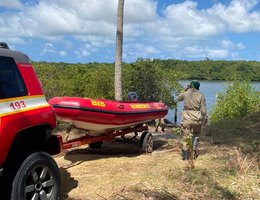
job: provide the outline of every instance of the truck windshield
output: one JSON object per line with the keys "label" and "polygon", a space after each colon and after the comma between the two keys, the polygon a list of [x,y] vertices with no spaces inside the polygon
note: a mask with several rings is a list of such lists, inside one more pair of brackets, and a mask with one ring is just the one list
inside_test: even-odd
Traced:
{"label": "truck windshield", "polygon": [[14,59],[10,57],[0,56],[0,99],[10,98],[14,97],[23,96],[27,95],[27,90],[24,83],[20,73],[17,67],[16,63]]}

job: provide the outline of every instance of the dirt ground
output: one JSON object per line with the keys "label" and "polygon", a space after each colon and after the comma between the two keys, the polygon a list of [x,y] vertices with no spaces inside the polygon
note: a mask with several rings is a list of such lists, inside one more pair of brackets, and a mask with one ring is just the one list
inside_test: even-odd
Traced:
{"label": "dirt ground", "polygon": [[[73,149],[54,157],[60,169],[62,182],[61,187],[61,199],[78,200],[186,200],[212,200],[218,199],[255,200],[260,199],[259,170],[259,166],[256,162],[257,158],[250,159],[241,155],[235,146],[213,145],[210,143],[210,139],[201,139],[199,147],[199,157],[195,162],[195,168],[191,170],[187,168],[187,161],[182,161],[179,150],[179,139],[172,133],[172,129],[167,129],[166,133],[156,133],[151,130],[154,140],[154,151],[150,154],[140,154],[140,134],[134,140],[123,139],[119,137],[114,140],[103,143],[102,148],[97,150],[90,149],[87,144],[76,149]],[[129,137],[133,137],[130,133]]]}
{"label": "dirt ground", "polygon": [[[90,149],[87,144],[76,149],[70,150],[54,157],[57,163],[60,168],[62,184],[61,190],[62,194],[61,199],[78,199],[85,200],[89,199],[93,200],[106,199],[129,199],[140,199],[140,194],[138,195],[130,191],[141,185],[144,187],[149,186],[155,180],[149,179],[149,173],[153,173],[152,176],[157,176],[156,170],[160,170],[159,167],[158,162],[164,162],[163,158],[168,156],[167,161],[172,157],[178,157],[180,159],[178,154],[176,152],[176,140],[174,135],[170,129],[164,133],[157,133],[153,132],[154,146],[154,151],[150,154],[140,154],[140,137],[141,133],[135,138],[130,140],[133,134],[127,134],[125,139],[118,137],[111,141],[104,142],[101,149]],[[147,170],[152,170],[146,175]]]}

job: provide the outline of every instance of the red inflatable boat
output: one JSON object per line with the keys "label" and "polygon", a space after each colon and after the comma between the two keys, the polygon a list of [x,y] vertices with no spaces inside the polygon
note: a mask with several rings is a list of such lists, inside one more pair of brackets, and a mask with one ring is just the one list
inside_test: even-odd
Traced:
{"label": "red inflatable boat", "polygon": [[118,130],[122,129],[147,122],[151,120],[164,117],[167,113],[168,109],[163,103],[159,102],[151,102],[147,103],[139,102],[126,102],[116,101],[101,99],[95,99],[75,97],[56,97],[49,100],[49,104],[53,106],[58,121],[70,122],[74,127],[86,130],[92,135],[99,135],[105,132],[113,130]]}

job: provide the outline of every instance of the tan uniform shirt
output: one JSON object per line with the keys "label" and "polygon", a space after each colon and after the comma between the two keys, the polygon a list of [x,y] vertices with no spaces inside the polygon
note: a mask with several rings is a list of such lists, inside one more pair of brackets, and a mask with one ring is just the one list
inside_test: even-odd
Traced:
{"label": "tan uniform shirt", "polygon": [[178,101],[184,101],[184,106],[182,114],[182,122],[185,121],[191,122],[194,121],[203,123],[203,122],[207,117],[207,111],[205,99],[204,95],[196,89],[194,88],[190,88],[186,91],[181,92],[177,98]]}

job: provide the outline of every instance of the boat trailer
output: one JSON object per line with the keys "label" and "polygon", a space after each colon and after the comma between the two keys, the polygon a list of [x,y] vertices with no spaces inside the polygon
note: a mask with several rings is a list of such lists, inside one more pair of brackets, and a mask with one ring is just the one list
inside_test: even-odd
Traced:
{"label": "boat trailer", "polygon": [[73,139],[67,140],[63,140],[61,133],[57,133],[57,135],[59,139],[60,144],[60,148],[64,151],[69,149],[78,147],[83,145],[88,144],[90,148],[94,149],[98,149],[101,148],[103,141],[107,141],[112,140],[116,137],[119,136],[123,137],[127,134],[129,133],[133,133],[136,135],[132,138],[135,138],[138,134],[138,132],[142,132],[140,139],[140,152],[143,153],[152,153],[153,149],[153,138],[152,134],[148,131],[148,126],[146,125],[141,124],[131,127],[120,130],[116,130],[105,132],[98,136],[92,136],[87,134],[83,136]]}

